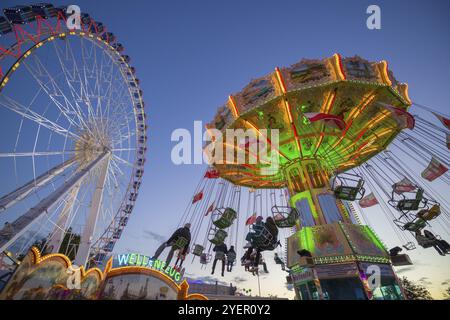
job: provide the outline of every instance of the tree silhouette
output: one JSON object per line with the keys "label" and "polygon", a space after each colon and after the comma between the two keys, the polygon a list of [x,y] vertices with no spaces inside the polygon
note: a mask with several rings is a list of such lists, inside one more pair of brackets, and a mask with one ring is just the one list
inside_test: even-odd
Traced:
{"label": "tree silhouette", "polygon": [[444,292],[444,299],[449,300],[450,300],[450,287],[448,287]]}
{"label": "tree silhouette", "polygon": [[429,291],[425,286],[415,283],[411,281],[406,277],[404,275],[404,277],[400,279],[401,284],[403,288],[407,299],[410,300],[433,300],[433,299]]}

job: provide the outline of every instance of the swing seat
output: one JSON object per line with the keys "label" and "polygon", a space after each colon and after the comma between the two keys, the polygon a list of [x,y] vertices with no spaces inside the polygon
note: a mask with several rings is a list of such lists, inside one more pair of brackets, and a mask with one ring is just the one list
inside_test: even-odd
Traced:
{"label": "swing seat", "polygon": [[197,256],[201,256],[203,253],[204,247],[198,244],[196,244],[193,249],[193,255]]}
{"label": "swing seat", "polygon": [[223,243],[228,234],[227,233],[225,230],[219,229],[213,234],[213,236],[209,241],[215,245],[219,245]]}
{"label": "swing seat", "polygon": [[[421,203],[424,201],[423,196],[424,190],[420,188],[419,188],[416,193],[416,194],[415,198],[409,199],[402,199],[398,201],[396,208],[400,211],[404,212],[417,210],[421,207]],[[426,200],[424,204],[425,206],[426,204]]]}
{"label": "swing seat", "polygon": [[421,230],[426,227],[426,221],[422,219],[419,218],[411,222],[406,223],[403,227],[404,229],[409,231],[414,232]]}
{"label": "swing seat", "polygon": [[333,178],[332,188],[331,188],[336,198],[339,199],[349,201],[361,200],[365,193],[365,189],[363,188],[364,184],[363,178],[357,175],[352,174],[348,173],[343,173],[336,175],[334,179]]}
{"label": "swing seat", "polygon": [[204,254],[201,254],[200,259],[200,263],[205,265],[209,263],[211,258],[211,255],[206,253],[202,253]]}
{"label": "swing seat", "polygon": [[270,251],[274,250],[276,248],[277,244],[273,236],[268,229],[264,226],[259,232],[255,232],[250,241],[254,247],[259,249],[263,251],[267,250]]}
{"label": "swing seat", "polygon": [[363,189],[362,188],[357,186],[357,187],[344,186],[340,185],[335,188],[334,193],[335,197],[342,200],[351,201],[355,201],[360,194]]}
{"label": "swing seat", "polygon": [[218,216],[220,217],[216,220],[215,221],[213,217],[213,223],[217,228],[221,229],[225,229],[231,226],[235,219],[236,219],[237,215],[236,211],[231,208],[226,208],[223,212],[219,209],[215,209],[218,211],[213,216]]}
{"label": "swing seat", "polygon": [[432,247],[435,243],[435,241],[431,240],[427,240],[429,241],[422,241],[418,242],[419,245],[424,248],[428,248]]}
{"label": "swing seat", "polygon": [[175,250],[179,250],[183,249],[187,245],[189,241],[185,238],[183,237],[179,237],[172,246]]}
{"label": "swing seat", "polygon": [[404,248],[409,251],[412,250],[416,249],[416,247],[414,243],[413,242],[410,242],[406,243],[404,246],[403,244],[403,248]]}
{"label": "swing seat", "polygon": [[274,221],[277,227],[282,228],[290,228],[294,227],[299,217],[299,213],[298,213],[297,209],[289,207],[281,207],[273,206],[272,210]]}
{"label": "swing seat", "polygon": [[401,211],[413,211],[418,210],[421,202],[421,200],[413,199],[403,199],[399,201],[397,205],[397,209]]}
{"label": "swing seat", "polygon": [[425,209],[418,212],[417,216],[422,219],[426,221],[429,221],[434,219],[438,217],[440,214],[441,213],[440,206],[435,204],[429,210],[425,210]]}

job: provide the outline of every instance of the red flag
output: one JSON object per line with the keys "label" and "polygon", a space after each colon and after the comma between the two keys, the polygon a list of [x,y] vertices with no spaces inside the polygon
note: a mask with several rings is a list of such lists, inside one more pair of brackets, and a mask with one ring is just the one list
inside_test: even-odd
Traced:
{"label": "red flag", "polygon": [[401,194],[405,192],[410,192],[416,189],[416,186],[412,184],[412,182],[408,179],[405,176],[405,178],[398,182],[393,185],[394,192],[398,194]]}
{"label": "red flag", "polygon": [[327,126],[337,128],[341,130],[342,130],[346,127],[346,123],[344,121],[342,117],[337,116],[329,114],[321,113],[305,113],[304,115],[310,122],[323,121],[324,121]]}
{"label": "red flag", "polygon": [[203,198],[203,191],[201,191],[193,197],[192,205],[193,204],[194,204],[199,201]]}
{"label": "red flag", "polygon": [[365,208],[373,206],[379,203],[378,202],[378,201],[373,193],[370,193],[370,194],[366,196],[359,201],[359,205],[363,208]]}
{"label": "red flag", "polygon": [[415,120],[413,116],[408,112],[400,108],[395,107],[381,103],[380,104],[382,105],[388,110],[390,111],[393,117],[398,124],[402,129],[404,128],[413,129],[415,125]]}
{"label": "red flag", "polygon": [[433,112],[432,112],[440,121],[446,128],[450,130],[450,119],[447,118],[439,115]]}
{"label": "red flag", "polygon": [[450,134],[448,133],[447,132],[446,137],[447,148],[450,150]]}
{"label": "red flag", "polygon": [[433,156],[429,164],[421,174],[422,177],[430,182],[433,181],[448,171],[448,168],[441,163],[435,158]]}
{"label": "red flag", "polygon": [[255,213],[249,217],[246,221],[245,225],[247,226],[248,225],[254,224],[256,221],[256,213]]}
{"label": "red flag", "polygon": [[212,169],[208,169],[205,174],[204,177],[210,179],[214,179],[219,178],[219,174],[218,170],[211,168]]}
{"label": "red flag", "polygon": [[206,217],[210,212],[212,212],[214,209],[214,201],[207,210],[205,214]]}

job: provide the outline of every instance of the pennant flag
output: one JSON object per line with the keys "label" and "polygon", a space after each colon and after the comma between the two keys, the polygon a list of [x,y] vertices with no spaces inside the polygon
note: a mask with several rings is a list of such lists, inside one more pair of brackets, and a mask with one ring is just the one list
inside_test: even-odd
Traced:
{"label": "pennant flag", "polygon": [[343,119],[341,115],[341,117],[329,114],[321,113],[305,113],[304,115],[310,122],[323,121],[324,121],[326,126],[336,128],[340,130],[344,130],[346,126],[346,124]]}
{"label": "pennant flag", "polygon": [[211,168],[212,169],[208,169],[205,174],[204,177],[210,179],[215,179],[219,178],[219,174],[218,170]]}
{"label": "pennant flag", "polygon": [[450,130],[450,119],[447,118],[439,115],[433,112],[432,112],[440,121],[446,128]]}
{"label": "pennant flag", "polygon": [[402,109],[381,103],[380,104],[382,105],[388,110],[390,111],[393,117],[398,124],[402,129],[406,128],[411,129],[413,129],[415,125],[415,120],[413,116],[408,112]]}
{"label": "pennant flag", "polygon": [[373,206],[379,203],[374,194],[372,193],[370,193],[370,194],[366,196],[359,201],[359,205],[363,208],[365,208]]}
{"label": "pennant flag", "polygon": [[214,201],[207,210],[205,214],[205,216],[206,216],[214,210]]}
{"label": "pennant flag", "polygon": [[193,197],[192,204],[194,204],[199,201],[203,198],[203,191],[201,191]]}
{"label": "pennant flag", "polygon": [[393,191],[398,194],[401,194],[405,192],[410,192],[416,189],[416,187],[410,180],[405,177],[405,178],[398,182],[393,185]]}
{"label": "pennant flag", "polygon": [[246,221],[245,225],[248,226],[246,225],[251,225],[255,223],[256,221],[256,217],[257,219],[256,213],[255,213],[249,217]]}
{"label": "pennant flag", "polygon": [[448,171],[448,168],[440,162],[434,157],[433,156],[429,164],[421,174],[422,177],[430,182],[433,181]]}

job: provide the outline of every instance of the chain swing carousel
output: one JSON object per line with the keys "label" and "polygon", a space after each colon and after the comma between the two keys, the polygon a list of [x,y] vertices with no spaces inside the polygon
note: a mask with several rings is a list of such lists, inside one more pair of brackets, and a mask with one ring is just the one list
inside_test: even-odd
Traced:
{"label": "chain swing carousel", "polygon": [[[408,95],[408,86],[396,80],[385,61],[374,63],[359,57],[342,58],[336,54],[329,58],[318,60],[305,59],[287,68],[276,68],[274,72],[253,81],[239,93],[232,95],[207,126],[208,131],[219,130],[225,135],[226,129],[242,129],[273,149],[279,164],[275,169],[260,159],[254,165],[248,161],[254,152],[251,136],[232,144],[234,153],[245,152],[246,160],[244,164],[228,161],[212,161],[179,224],[189,221],[193,224],[193,253],[204,266],[212,260],[211,247],[227,242],[238,250],[255,249],[249,265],[243,257],[242,265],[253,273],[262,261],[261,252],[275,252],[274,261],[289,272],[287,279],[294,286],[297,299],[405,299],[393,267],[412,263],[406,252],[417,248],[435,248],[441,256],[449,253],[448,228],[450,220],[448,200],[443,196],[449,191],[449,121],[447,116],[422,105],[413,104]],[[393,229],[392,249],[388,249],[375,233],[370,222],[375,208],[378,219],[386,219],[382,231]],[[381,277],[381,285],[372,289],[368,282],[370,266],[377,266]],[[225,154],[230,141],[223,145],[213,138],[205,147]],[[249,232],[238,237],[239,227],[249,226]],[[275,128],[279,134],[279,144],[270,139]],[[417,114],[409,113],[412,104]],[[284,237],[286,242],[281,251],[281,241]],[[199,235],[206,235],[201,243]]]}

